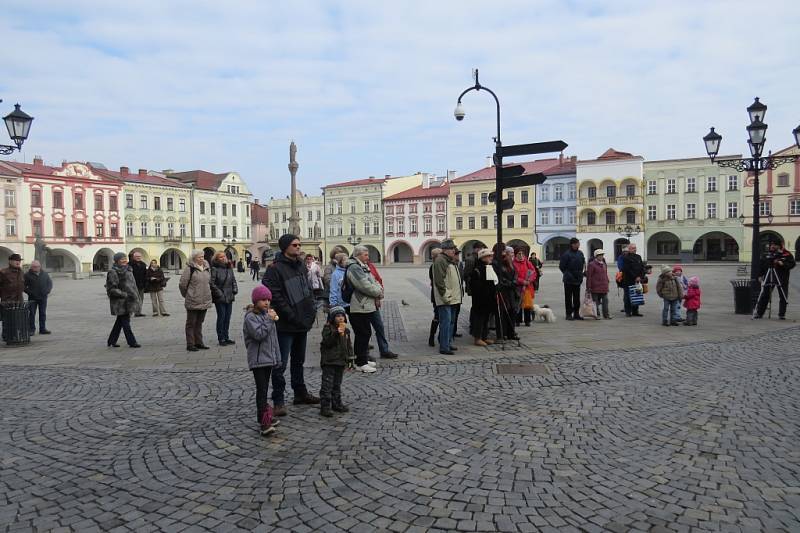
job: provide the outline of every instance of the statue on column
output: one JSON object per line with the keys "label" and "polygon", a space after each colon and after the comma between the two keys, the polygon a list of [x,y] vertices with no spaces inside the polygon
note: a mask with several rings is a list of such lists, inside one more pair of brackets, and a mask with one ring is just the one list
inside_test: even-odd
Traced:
{"label": "statue on column", "polygon": [[44,269],[46,265],[47,252],[49,251],[49,247],[47,247],[39,232],[37,232],[35,236],[34,246],[35,250],[34,257],[35,260],[40,262]]}

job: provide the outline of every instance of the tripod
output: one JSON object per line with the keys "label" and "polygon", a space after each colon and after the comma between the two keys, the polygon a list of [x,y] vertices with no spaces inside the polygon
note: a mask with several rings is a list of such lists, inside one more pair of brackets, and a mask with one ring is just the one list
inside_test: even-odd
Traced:
{"label": "tripod", "polygon": [[[496,294],[497,311],[496,320],[496,324],[498,336],[502,345],[502,350],[505,350],[506,341],[505,336],[508,332],[503,332],[502,321],[503,323],[503,315],[511,323],[513,324],[514,317],[512,317],[507,305],[504,297],[498,291]],[[519,338],[517,340],[517,348],[521,347],[521,342]],[[505,313],[501,316],[501,311]]]}
{"label": "tripod", "polygon": [[759,305],[767,287],[769,286],[768,317],[771,318],[771,299],[773,287],[777,286],[779,293],[779,297],[788,304],[788,298],[783,286],[778,277],[774,267],[770,267],[765,275],[753,313],[754,318],[759,315]]}

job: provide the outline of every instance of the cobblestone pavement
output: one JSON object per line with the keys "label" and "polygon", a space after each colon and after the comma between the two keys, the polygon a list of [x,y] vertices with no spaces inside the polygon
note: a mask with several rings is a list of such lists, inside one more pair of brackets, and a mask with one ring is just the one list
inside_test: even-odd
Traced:
{"label": "cobblestone pavement", "polygon": [[[242,370],[163,371],[0,366],[0,526],[1,530],[152,531],[441,531],[800,531],[800,393],[798,389],[800,328],[792,327],[773,335],[754,336],[733,342],[692,343],[659,348],[582,352],[554,356],[492,354],[483,360],[437,363],[407,361],[381,367],[376,375],[348,374],[343,389],[352,412],[323,421],[313,407],[292,407],[273,438],[262,438],[255,429],[252,375]],[[501,362],[545,364],[545,376],[498,375],[494,364]],[[311,388],[318,387],[319,371],[308,369]]]}

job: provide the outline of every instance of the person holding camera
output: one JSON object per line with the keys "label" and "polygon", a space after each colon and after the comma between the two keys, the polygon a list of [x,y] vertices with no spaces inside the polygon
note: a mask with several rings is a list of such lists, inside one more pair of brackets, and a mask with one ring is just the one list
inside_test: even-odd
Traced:
{"label": "person holding camera", "polygon": [[759,268],[760,274],[759,281],[764,285],[757,305],[755,318],[761,319],[771,298],[773,289],[779,284],[779,319],[784,320],[788,303],[787,297],[789,286],[789,271],[795,266],[796,262],[792,254],[784,248],[782,241],[771,241],[768,250],[762,257]]}

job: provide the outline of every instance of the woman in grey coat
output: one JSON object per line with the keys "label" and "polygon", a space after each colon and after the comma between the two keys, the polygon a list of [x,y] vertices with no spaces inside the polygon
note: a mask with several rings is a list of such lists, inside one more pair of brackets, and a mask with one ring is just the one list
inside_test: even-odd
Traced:
{"label": "woman in grey coat", "polygon": [[185,307],[187,311],[187,316],[185,328],[187,351],[196,351],[210,348],[203,343],[202,328],[207,311],[212,306],[212,288],[210,271],[208,263],[204,259],[203,250],[194,250],[191,255],[191,259],[182,273],[179,283],[180,294],[185,298]]}
{"label": "woman in grey coat", "polygon": [[140,312],[140,301],[137,286],[132,272],[128,266],[128,256],[120,251],[114,255],[114,264],[108,273],[105,286],[109,298],[111,314],[116,316],[116,320],[107,341],[109,347],[119,347],[118,341],[120,332],[124,332],[127,343],[132,348],[137,348],[141,346],[136,339],[130,325],[130,316]]}

